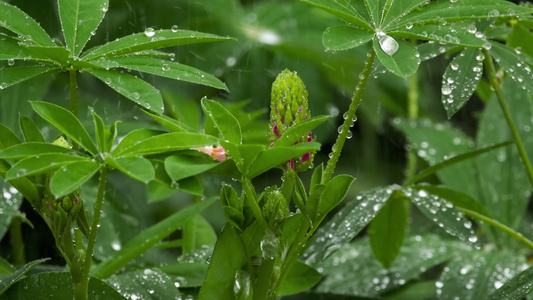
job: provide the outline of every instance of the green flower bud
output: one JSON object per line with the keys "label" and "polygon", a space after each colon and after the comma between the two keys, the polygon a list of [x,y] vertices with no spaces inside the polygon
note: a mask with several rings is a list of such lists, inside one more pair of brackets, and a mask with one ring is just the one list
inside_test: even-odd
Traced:
{"label": "green flower bud", "polygon": [[278,228],[281,223],[287,218],[290,212],[287,201],[283,195],[280,190],[275,187],[270,187],[265,190],[261,195],[259,201],[262,207],[263,214],[267,222],[271,228]]}
{"label": "green flower bud", "polygon": [[55,140],[54,140],[53,144],[59,146],[66,147],[64,148],[72,149],[72,148],[66,139],[62,136],[60,136],[60,137]]}
{"label": "green flower bud", "polygon": [[[278,75],[272,86],[271,101],[271,112],[270,116],[271,122],[271,128],[270,133],[272,145],[279,138],[291,127],[311,117],[308,105],[308,92],[305,85],[295,72],[291,72],[287,68]],[[301,157],[289,160],[288,167],[297,171],[304,171],[311,166],[314,156],[314,152],[305,154]],[[314,140],[310,132],[300,138],[297,143],[311,142]]]}

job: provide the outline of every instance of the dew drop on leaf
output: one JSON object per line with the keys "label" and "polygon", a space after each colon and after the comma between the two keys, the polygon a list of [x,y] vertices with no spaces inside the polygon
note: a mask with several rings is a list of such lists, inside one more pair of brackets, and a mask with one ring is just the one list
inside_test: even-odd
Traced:
{"label": "dew drop on leaf", "polygon": [[381,48],[387,55],[391,56],[395,54],[398,50],[399,49],[399,45],[394,38],[391,37],[387,35],[382,35],[384,36],[379,36],[379,43]]}
{"label": "dew drop on leaf", "polygon": [[15,60],[13,59],[8,59],[8,64],[9,66],[13,66],[15,64]]}
{"label": "dew drop on leaf", "polygon": [[178,25],[174,25],[171,27],[171,31],[173,32],[177,32],[179,30],[179,26]]}
{"label": "dew drop on leaf", "polygon": [[144,32],[147,37],[153,37],[155,34],[155,30],[151,27],[147,27],[149,28],[146,28]]}

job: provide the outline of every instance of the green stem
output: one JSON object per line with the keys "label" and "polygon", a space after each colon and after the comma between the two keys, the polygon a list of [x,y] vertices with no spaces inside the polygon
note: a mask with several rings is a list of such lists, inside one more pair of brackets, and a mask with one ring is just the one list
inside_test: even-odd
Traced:
{"label": "green stem", "polygon": [[21,221],[19,217],[14,217],[11,222],[9,230],[10,230],[10,239],[12,247],[13,263],[17,266],[21,266],[26,263],[25,252],[24,242],[23,242],[21,226]]}
{"label": "green stem", "polygon": [[[416,72],[409,78],[409,85],[407,102],[408,108],[408,116],[409,120],[413,120],[417,119],[419,107],[418,106],[418,100],[419,96],[418,91],[418,76]],[[417,162],[417,156],[415,151],[416,150],[412,149],[408,151],[407,159],[406,180],[408,180],[415,176],[416,172]]]}
{"label": "green stem", "polygon": [[[77,72],[74,68],[70,68],[69,70],[70,84],[70,109],[73,115],[77,117],[78,117],[78,105],[77,84]],[[72,142],[72,146],[73,150],[77,151],[79,148],[78,144],[74,142]]]}
{"label": "green stem", "polygon": [[374,49],[371,49],[368,54],[368,58],[366,62],[363,70],[359,76],[360,80],[357,86],[347,113],[346,112],[346,117],[341,130],[333,147],[332,155],[328,162],[327,166],[324,172],[323,179],[324,183],[329,181],[334,171],[351,126],[358,107],[361,101],[364,89],[371,73],[374,60],[376,55]]}
{"label": "green stem", "polygon": [[531,249],[533,249],[533,242],[526,238],[521,233],[517,232],[511,228],[491,218],[483,215],[471,210],[459,207],[456,207],[460,210],[465,214],[478,220],[488,224],[510,235],[516,240],[521,243],[522,243]]}
{"label": "green stem", "polygon": [[79,285],[75,285],[75,300],[87,300],[88,285],[90,277],[90,269],[92,261],[92,257],[96,240],[97,233],[105,194],[105,190],[107,178],[107,167],[104,166],[101,170],[100,178],[99,180],[97,197],[94,209],[93,217],[85,258],[85,263],[83,267],[82,277]]}
{"label": "green stem", "polygon": [[484,63],[489,80],[490,83],[496,94],[500,104],[503,113],[514,140],[523,164],[531,184],[533,187],[533,169],[524,146],[521,138],[518,131],[511,114],[508,102],[504,94],[497,76],[492,57],[489,51],[483,48],[483,52],[485,56],[485,59]]}
{"label": "green stem", "polygon": [[269,230],[268,225],[265,220],[265,219],[262,214],[261,209],[258,204],[257,201],[257,196],[253,187],[249,179],[246,179],[241,181],[242,186],[245,193],[249,200],[250,205],[257,222],[258,222],[261,227],[266,234]]}
{"label": "green stem", "polygon": [[296,171],[290,168],[289,168],[284,171],[283,180],[283,182],[281,188],[282,193],[287,202],[287,205],[290,205],[290,201],[293,190],[296,177]]}

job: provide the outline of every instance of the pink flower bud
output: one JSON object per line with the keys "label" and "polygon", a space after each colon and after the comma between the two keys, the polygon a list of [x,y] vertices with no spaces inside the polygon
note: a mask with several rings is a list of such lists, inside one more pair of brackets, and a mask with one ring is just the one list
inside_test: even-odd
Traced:
{"label": "pink flower bud", "polygon": [[214,147],[212,146],[197,147],[192,149],[200,151],[209,155],[216,159],[216,160],[221,162],[225,160],[226,158],[226,154],[225,150],[222,146],[218,145]]}

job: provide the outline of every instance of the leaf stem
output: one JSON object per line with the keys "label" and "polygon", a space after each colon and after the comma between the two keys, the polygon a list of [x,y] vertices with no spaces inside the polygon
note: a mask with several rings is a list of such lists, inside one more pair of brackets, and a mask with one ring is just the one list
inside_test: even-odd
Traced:
{"label": "leaf stem", "polygon": [[10,227],[9,227],[11,246],[12,244],[12,252],[14,265],[19,266],[26,264],[25,249],[23,240],[22,235],[21,225],[21,221],[19,217],[14,217],[11,221]]}
{"label": "leaf stem", "polygon": [[358,107],[361,101],[364,90],[371,73],[373,64],[376,54],[373,47],[368,54],[368,57],[363,70],[359,76],[360,80],[356,88],[350,105],[340,132],[332,149],[332,155],[329,160],[323,176],[323,183],[328,182],[331,178],[341,153],[342,149],[347,138],[348,133],[354,121],[353,121]]}
{"label": "leaf stem", "polygon": [[[418,76],[416,71],[409,79],[409,84],[407,97],[408,115],[409,120],[414,120],[418,118],[418,109],[419,111],[418,102],[419,95],[418,92]],[[410,149],[407,155],[407,159],[406,180],[409,180],[416,175],[417,161],[417,157],[416,153],[414,149]]]}
{"label": "leaf stem", "polygon": [[83,298],[75,298],[75,300],[87,300],[88,285],[90,277],[90,269],[92,261],[92,257],[94,250],[99,223],[100,218],[105,194],[105,190],[107,178],[107,168],[105,165],[101,170],[100,178],[99,180],[97,197],[94,209],[93,218],[90,232],[88,242],[85,258],[85,262],[83,266],[82,274],[82,278],[80,284],[80,291],[74,296],[79,297],[85,297]]}
{"label": "leaf stem", "polygon": [[488,50],[482,49],[485,56],[485,60],[484,62],[489,81],[496,94],[502,110],[514,140],[523,164],[525,168],[530,182],[533,187],[533,169],[526,151],[521,138],[518,131],[511,114],[508,102],[504,94],[497,76],[492,56]]}
{"label": "leaf stem", "polygon": [[[77,117],[78,117],[78,105],[77,84],[77,70],[71,67],[69,70],[70,84],[70,109],[73,115]],[[79,147],[77,143],[73,141],[72,143],[72,147],[75,151],[79,150]]]}
{"label": "leaf stem", "polygon": [[257,196],[253,187],[249,179],[245,179],[241,181],[241,184],[246,195],[250,201],[249,202],[254,215],[257,221],[266,234],[269,230],[268,225],[265,220],[265,219],[262,214],[261,208],[259,206],[257,202]]}
{"label": "leaf stem", "polygon": [[491,218],[471,210],[461,207],[457,207],[457,209],[461,210],[464,214],[474,218],[478,220],[488,224],[508,234],[514,238],[519,242],[522,243],[531,249],[533,249],[533,242],[525,237],[520,233],[505,225]]}

